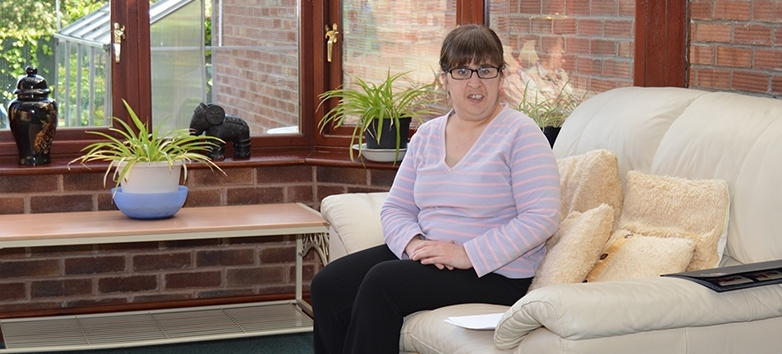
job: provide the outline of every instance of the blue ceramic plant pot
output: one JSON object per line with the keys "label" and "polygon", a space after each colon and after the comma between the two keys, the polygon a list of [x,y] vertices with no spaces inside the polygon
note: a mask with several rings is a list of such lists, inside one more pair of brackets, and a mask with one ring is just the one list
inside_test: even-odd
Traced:
{"label": "blue ceramic plant pot", "polygon": [[170,193],[123,193],[121,187],[113,188],[114,202],[122,213],[131,218],[136,219],[144,219],[146,220],[168,218],[176,214],[184,204],[188,193],[188,188],[184,186],[179,186],[178,191]]}

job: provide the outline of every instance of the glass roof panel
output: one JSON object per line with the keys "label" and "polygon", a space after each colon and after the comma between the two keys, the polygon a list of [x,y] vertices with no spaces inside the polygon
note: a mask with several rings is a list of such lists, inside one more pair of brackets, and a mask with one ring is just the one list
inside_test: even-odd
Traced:
{"label": "glass roof panel", "polygon": [[[110,11],[109,4],[108,4],[76,21],[55,34],[55,38],[74,41],[94,45],[108,45],[110,42]],[[150,6],[150,24],[154,24],[180,8],[190,3],[195,0],[162,0],[155,3]]]}

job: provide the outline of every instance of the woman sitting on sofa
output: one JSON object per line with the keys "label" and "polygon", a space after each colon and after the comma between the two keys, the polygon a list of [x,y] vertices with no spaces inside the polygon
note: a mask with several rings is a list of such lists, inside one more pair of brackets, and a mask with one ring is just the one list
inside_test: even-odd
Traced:
{"label": "woman sitting on sofa", "polygon": [[530,118],[500,103],[500,91],[504,65],[502,43],[491,29],[476,25],[462,25],[448,34],[443,43],[440,58],[443,82],[453,103],[453,109],[447,114],[421,125],[412,139],[381,212],[386,244],[348,255],[329,264],[316,274],[310,287],[314,316],[315,353],[398,353],[400,332],[405,316],[414,312],[463,303],[483,303],[511,305],[525,294],[546,251],[543,243],[557,230],[560,216],[560,184],[556,160],[544,135]]}

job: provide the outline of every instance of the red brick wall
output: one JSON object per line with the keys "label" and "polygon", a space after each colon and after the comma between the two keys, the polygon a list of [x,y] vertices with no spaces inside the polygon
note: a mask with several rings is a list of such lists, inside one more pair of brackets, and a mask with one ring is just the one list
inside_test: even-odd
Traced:
{"label": "red brick wall", "polygon": [[587,92],[598,93],[614,88],[632,85],[635,4],[635,0],[503,0],[491,2],[491,25],[505,43],[511,46],[515,57],[527,41],[534,40],[539,51],[540,44],[560,37],[564,39],[565,60],[564,69],[568,72],[572,85],[576,88]]}
{"label": "red brick wall", "polygon": [[689,87],[708,90],[733,91],[747,94],[777,97],[782,91],[782,23],[782,0],[690,0],[691,28],[690,61],[691,67],[689,79]]}
{"label": "red brick wall", "polygon": [[[119,304],[263,294],[293,293],[295,283],[294,236],[267,237],[184,241],[0,249],[0,312],[79,307],[94,305]],[[387,191],[396,171],[298,165],[226,169],[227,177],[203,169],[191,170],[187,183],[190,191],[185,207],[293,202],[299,202],[318,208],[323,197],[338,193]],[[47,212],[82,211],[114,209],[109,192],[102,185],[102,172],[54,175],[0,176],[0,214],[39,213],[44,223]],[[311,278],[322,265],[312,251],[304,262],[305,292]]]}

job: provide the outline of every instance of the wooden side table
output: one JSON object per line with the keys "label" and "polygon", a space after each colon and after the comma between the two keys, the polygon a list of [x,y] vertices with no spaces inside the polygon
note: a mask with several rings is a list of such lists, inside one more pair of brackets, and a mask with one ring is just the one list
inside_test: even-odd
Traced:
{"label": "wooden side table", "polygon": [[323,262],[327,263],[328,241],[328,225],[318,212],[300,203],[184,208],[171,218],[158,220],[136,220],[128,218],[118,211],[108,211],[38,214],[0,215],[0,248],[184,240],[289,235],[296,235],[296,299],[289,300],[222,306],[211,306],[149,311],[0,320],[5,347],[0,353],[110,348],[173,343],[312,331],[312,321],[302,310],[311,313],[311,306],[302,299],[302,258],[311,250],[317,252]]}

